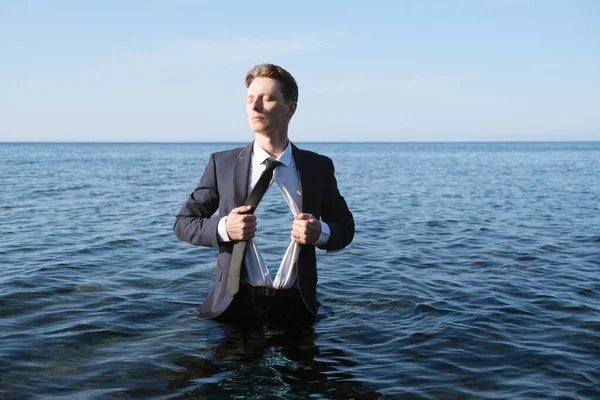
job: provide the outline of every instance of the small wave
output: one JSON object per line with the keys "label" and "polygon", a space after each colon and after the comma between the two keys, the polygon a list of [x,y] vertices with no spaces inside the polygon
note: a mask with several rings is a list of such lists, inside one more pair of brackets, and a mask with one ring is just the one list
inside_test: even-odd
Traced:
{"label": "small wave", "polygon": [[518,256],[515,260],[520,262],[524,262],[533,261],[539,260],[539,258],[535,256],[531,255],[521,255],[523,256]]}
{"label": "small wave", "polygon": [[517,315],[537,315],[533,312],[531,312],[518,307],[512,306],[505,306],[497,309],[499,312],[508,314]]}
{"label": "small wave", "polygon": [[590,288],[580,288],[577,290],[577,294],[583,296],[594,296],[598,295],[598,292]]}
{"label": "small wave", "polygon": [[420,313],[426,313],[445,314],[449,313],[452,311],[445,309],[437,308],[429,304],[422,303],[420,304],[419,304],[414,307],[415,311],[419,312]]}
{"label": "small wave", "polygon": [[84,189],[88,189],[93,186],[89,184],[80,184],[76,185],[63,187],[51,188],[38,189],[31,192],[32,195],[46,195],[59,193],[63,193],[80,190]]}
{"label": "small wave", "polygon": [[431,227],[444,227],[445,225],[443,221],[433,220],[426,222],[426,226]]}
{"label": "small wave", "polygon": [[98,283],[85,283],[76,285],[72,292],[74,293],[87,293],[98,292],[102,292],[104,289],[102,285]]}
{"label": "small wave", "polygon": [[132,245],[137,245],[140,241],[140,240],[132,238],[128,238],[124,239],[116,239],[105,243],[105,245],[110,246]]}
{"label": "small wave", "polygon": [[419,332],[414,332],[409,335],[408,340],[413,344],[420,344],[436,338],[436,335],[431,333]]}

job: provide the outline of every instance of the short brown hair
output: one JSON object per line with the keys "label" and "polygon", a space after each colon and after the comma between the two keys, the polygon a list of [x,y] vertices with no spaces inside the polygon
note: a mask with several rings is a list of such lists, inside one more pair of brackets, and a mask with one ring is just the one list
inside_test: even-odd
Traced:
{"label": "short brown hair", "polygon": [[293,101],[298,102],[298,87],[296,81],[290,73],[281,67],[273,64],[261,64],[256,66],[247,73],[245,80],[246,87],[249,87],[253,80],[258,77],[262,77],[274,79],[280,83],[285,102]]}

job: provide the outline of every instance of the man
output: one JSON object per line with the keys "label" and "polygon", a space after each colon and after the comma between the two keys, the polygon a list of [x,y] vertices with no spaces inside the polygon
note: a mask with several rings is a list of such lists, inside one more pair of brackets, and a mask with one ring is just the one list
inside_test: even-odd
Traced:
{"label": "man", "polygon": [[[219,248],[215,275],[215,284],[199,310],[200,317],[237,322],[260,322],[311,320],[316,317],[319,304],[316,297],[317,277],[315,247],[330,251],[343,248],[352,241],[354,234],[354,219],[338,189],[332,161],[327,157],[297,148],[288,140],[288,125],[297,108],[298,88],[294,78],[283,68],[270,64],[261,64],[248,72],[245,82],[248,89],[246,108],[250,128],[255,133],[253,142],[245,147],[212,154],[198,185],[178,214],[174,227],[174,233],[179,239],[195,245]],[[253,212],[269,184],[278,187],[283,195],[280,201],[287,202],[294,215],[290,228],[291,241],[274,281],[271,278],[253,238],[258,234],[256,217]],[[261,226],[268,226],[269,220],[264,220]],[[219,209],[219,216],[212,216]]]}

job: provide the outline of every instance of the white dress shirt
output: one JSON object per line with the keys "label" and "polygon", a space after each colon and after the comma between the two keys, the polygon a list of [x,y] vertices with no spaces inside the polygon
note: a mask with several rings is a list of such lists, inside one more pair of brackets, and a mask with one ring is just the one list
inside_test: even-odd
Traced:
{"label": "white dress shirt", "polygon": [[[277,274],[274,280],[270,276],[268,268],[256,244],[253,239],[248,241],[244,262],[247,274],[247,283],[255,286],[279,289],[286,289],[294,286],[297,274],[296,269],[300,245],[292,240],[287,249],[279,266]],[[277,158],[282,164],[275,169],[272,181],[268,190],[271,190],[272,183],[275,182],[294,216],[300,213],[300,209],[302,202],[302,195],[298,172],[293,157],[291,143],[285,149]],[[249,194],[266,167],[264,161],[271,156],[254,141],[248,187]],[[218,237],[221,242],[231,242],[226,230],[226,216],[220,219],[218,226]],[[321,221],[321,234],[315,245],[319,246],[327,243],[330,235],[330,228],[325,222]],[[261,223],[268,224],[268,220]],[[293,228],[290,224],[289,231]],[[255,234],[260,235],[260,230]]]}

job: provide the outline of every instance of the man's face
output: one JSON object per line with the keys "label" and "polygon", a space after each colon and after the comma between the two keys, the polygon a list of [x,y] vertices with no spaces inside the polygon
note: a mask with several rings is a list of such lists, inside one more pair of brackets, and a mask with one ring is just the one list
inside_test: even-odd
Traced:
{"label": "man's face", "polygon": [[287,127],[296,107],[296,103],[292,101],[286,104],[279,82],[271,78],[257,77],[252,82],[248,88],[247,103],[246,107],[250,129],[255,132],[268,135],[274,132],[278,132]]}

